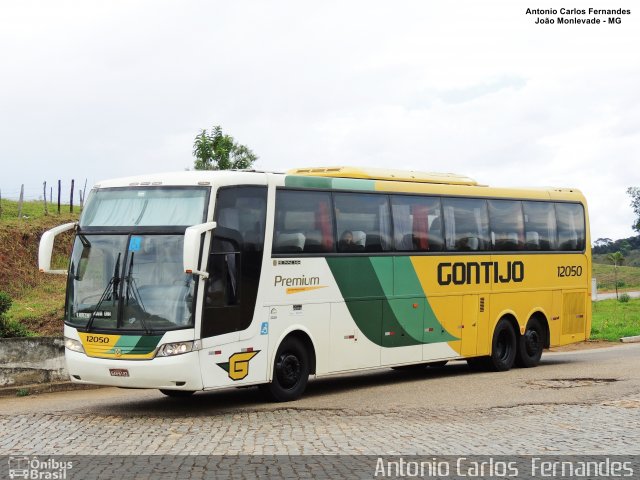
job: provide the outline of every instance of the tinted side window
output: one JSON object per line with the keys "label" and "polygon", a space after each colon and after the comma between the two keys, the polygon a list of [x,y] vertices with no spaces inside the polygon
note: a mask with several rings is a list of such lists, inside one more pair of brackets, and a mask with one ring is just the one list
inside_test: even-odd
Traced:
{"label": "tinted side window", "polygon": [[442,251],[444,248],[440,198],[428,197],[406,196],[392,195],[391,200],[392,215],[393,221],[395,250],[400,251]]}
{"label": "tinted side window", "polygon": [[582,205],[578,204],[562,203],[555,203],[556,210],[558,237],[558,249],[566,251],[582,251],[585,247],[585,230],[584,211]]}
{"label": "tinted side window", "polygon": [[450,251],[479,251],[488,250],[490,245],[489,239],[488,216],[487,212],[486,201],[479,199],[447,198],[442,200],[444,217],[446,249]]}
{"label": "tinted side window", "polygon": [[216,220],[218,228],[226,229],[236,232],[239,238],[241,251],[262,251],[264,244],[264,235],[266,215],[266,189],[262,187],[234,187],[220,189],[217,194],[214,219]]}
{"label": "tinted side window", "polygon": [[391,231],[389,207],[387,195],[369,194],[336,193],[334,197],[335,212],[338,238],[337,252],[378,252],[390,250]]}
{"label": "tinted side window", "polygon": [[209,278],[205,280],[206,293],[202,321],[202,336],[207,337],[246,329],[252,323],[256,300],[262,262],[266,213],[267,188],[255,186],[221,188],[217,193],[214,220],[218,223],[212,237],[208,266]]}
{"label": "tinted side window", "polygon": [[488,200],[488,204],[491,234],[491,238],[493,249],[499,251],[507,251],[520,250],[524,248],[524,225],[521,202],[508,200]]}
{"label": "tinted side window", "polygon": [[285,190],[277,190],[273,247],[273,253],[325,253],[334,251],[334,243],[333,224],[330,193],[320,192]]}
{"label": "tinted side window", "polygon": [[526,250],[539,250],[544,251],[555,250],[557,246],[557,237],[555,211],[553,203],[543,202],[524,201],[523,205],[525,228],[525,246]]}

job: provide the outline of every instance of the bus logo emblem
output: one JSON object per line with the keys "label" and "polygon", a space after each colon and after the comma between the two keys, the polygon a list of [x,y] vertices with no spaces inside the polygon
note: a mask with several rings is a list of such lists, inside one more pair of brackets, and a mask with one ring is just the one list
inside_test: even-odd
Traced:
{"label": "bus logo emblem", "polygon": [[249,373],[249,363],[251,359],[261,351],[240,352],[235,353],[229,357],[229,362],[219,363],[217,365],[227,372],[230,379],[235,380],[233,381],[241,380],[247,377]]}

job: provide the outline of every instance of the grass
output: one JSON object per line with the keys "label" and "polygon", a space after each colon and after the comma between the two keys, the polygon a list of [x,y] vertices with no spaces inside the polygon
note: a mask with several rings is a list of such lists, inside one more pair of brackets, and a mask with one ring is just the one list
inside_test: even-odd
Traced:
{"label": "grass", "polygon": [[[614,266],[610,264],[606,265],[593,263],[593,277],[597,279],[598,291],[602,292],[615,290],[615,277]],[[620,291],[629,291],[640,290],[640,267],[620,266],[618,269],[618,283]]]}
{"label": "grass", "polygon": [[622,337],[640,335],[640,299],[633,299],[625,303],[614,300],[609,300],[593,302],[592,315],[592,326],[591,339],[596,339],[613,341],[617,341]]}
{"label": "grass", "polygon": [[[624,261],[624,265],[632,267],[640,267],[640,249],[633,249],[628,252],[625,256]],[[593,254],[593,263],[604,264],[612,266],[611,262],[607,258],[607,254]]]}
{"label": "grass", "polygon": [[[10,295],[13,300],[13,305],[6,314],[6,320],[13,330],[17,331],[16,326],[26,328],[29,332],[41,335],[60,335],[62,331],[62,312],[64,301],[65,278],[62,276],[46,275],[39,272],[37,267],[38,245],[43,232],[55,226],[78,219],[78,212],[72,214],[68,213],[68,207],[61,215],[53,214],[45,215],[43,202],[25,202],[23,208],[24,218],[17,218],[17,202],[2,199],[2,216],[0,220],[0,290]],[[57,239],[52,263],[54,268],[66,269],[71,246],[72,232],[67,232]]]}
{"label": "grass", "polygon": [[23,292],[19,297],[15,299],[12,306],[6,314],[7,319],[21,324],[30,331],[42,335],[52,336],[63,335],[63,311],[65,292],[65,283],[66,277],[57,275],[48,275],[42,274],[42,278],[38,285]]}
{"label": "grass", "polygon": [[[43,201],[24,201],[22,209],[22,215],[28,219],[37,219],[45,216],[44,203]],[[0,221],[5,221],[18,220],[18,202],[13,200],[8,200],[3,198],[0,203],[1,209]],[[61,212],[58,216],[57,209],[57,204],[47,204],[48,208],[48,216],[54,216],[65,217],[71,215],[77,216],[77,214],[80,210],[79,205],[74,205],[74,214],[71,214],[69,205],[61,205]]]}

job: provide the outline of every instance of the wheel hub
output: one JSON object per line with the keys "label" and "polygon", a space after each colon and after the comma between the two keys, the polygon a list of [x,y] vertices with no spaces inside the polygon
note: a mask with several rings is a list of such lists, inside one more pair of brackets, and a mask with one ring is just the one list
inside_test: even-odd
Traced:
{"label": "wheel hub", "polygon": [[280,358],[277,368],[278,372],[278,377],[281,385],[286,388],[292,387],[297,383],[300,378],[301,367],[300,360],[295,355],[289,354],[283,354]]}

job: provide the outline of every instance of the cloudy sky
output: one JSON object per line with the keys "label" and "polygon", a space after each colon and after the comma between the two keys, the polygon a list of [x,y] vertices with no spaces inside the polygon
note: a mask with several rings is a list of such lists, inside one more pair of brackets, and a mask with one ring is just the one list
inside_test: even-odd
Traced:
{"label": "cloudy sky", "polygon": [[258,168],[279,171],[309,165],[363,165],[461,173],[491,185],[571,186],[582,189],[589,200],[593,238],[632,236],[633,214],[625,187],[640,185],[640,8],[632,1],[593,0],[592,8],[631,8],[619,25],[535,25],[535,16],[525,14],[526,7],[584,7],[584,2],[464,1],[238,1],[3,1],[0,7],[0,187],[3,197],[16,196],[23,182],[28,199],[41,195],[43,181],[93,183],[105,178],[159,171],[183,170],[192,166],[192,142],[199,130],[217,124],[259,155]]}

